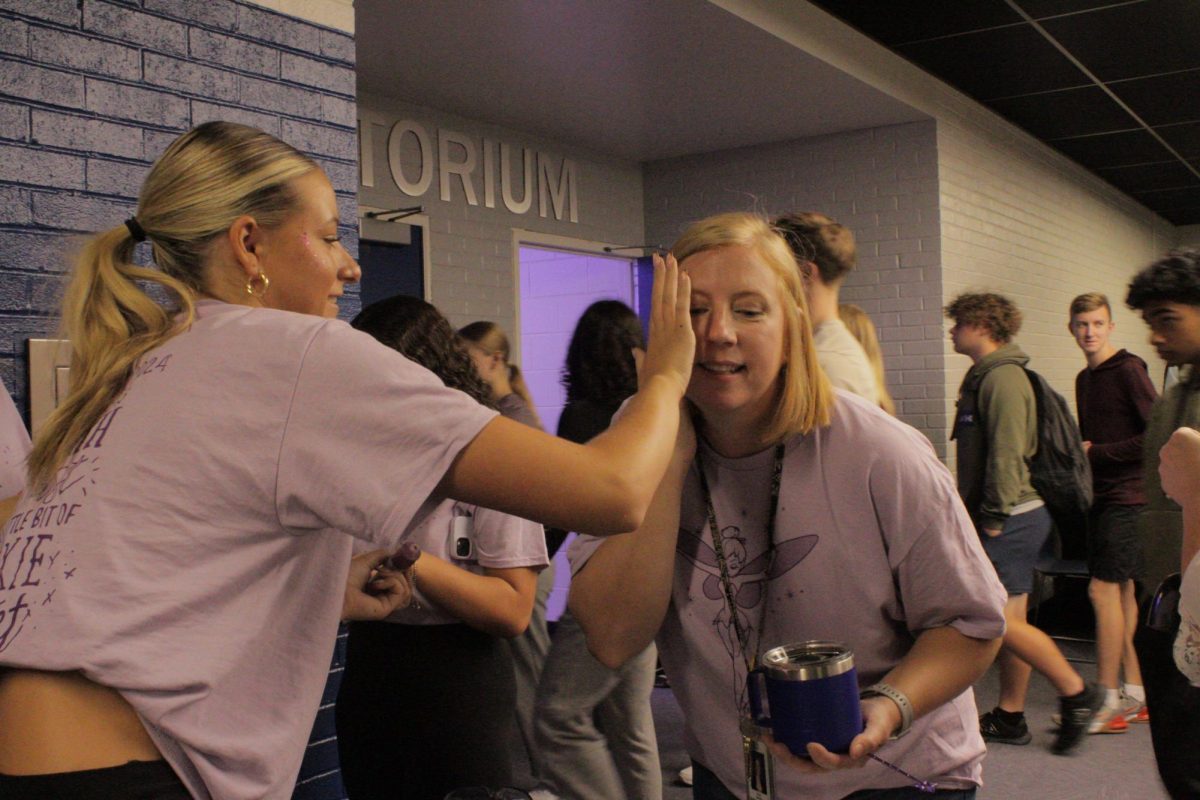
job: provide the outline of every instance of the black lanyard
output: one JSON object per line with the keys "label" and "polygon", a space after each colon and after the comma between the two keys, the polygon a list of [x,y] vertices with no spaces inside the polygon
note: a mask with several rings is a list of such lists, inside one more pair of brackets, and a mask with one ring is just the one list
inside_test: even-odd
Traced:
{"label": "black lanyard", "polygon": [[[699,449],[696,456],[697,470],[718,565],[727,608],[749,673],[754,668],[757,656],[749,641],[749,632],[740,623],[731,577],[728,570],[722,539]],[[768,561],[765,572],[767,583],[770,579],[775,555],[775,532],[785,447],[781,442],[775,447],[771,484],[770,505],[767,526]],[[758,628],[760,644],[769,598],[768,593],[764,590]]]}

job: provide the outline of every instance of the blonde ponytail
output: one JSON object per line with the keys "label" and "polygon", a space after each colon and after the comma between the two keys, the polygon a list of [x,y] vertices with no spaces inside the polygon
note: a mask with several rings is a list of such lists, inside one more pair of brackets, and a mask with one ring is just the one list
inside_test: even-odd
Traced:
{"label": "blonde ponytail", "polygon": [[[63,298],[63,324],[72,347],[70,392],[37,433],[28,463],[30,488],[37,493],[45,491],[58,471],[126,387],[135,364],[144,355],[192,325],[195,299],[206,283],[210,245],[241,215],[252,215],[264,228],[279,224],[294,209],[295,201],[288,183],[316,168],[315,163],[278,139],[248,126],[210,121],[177,138],[155,164],[142,188],[135,224],[150,241],[157,270],[133,264],[134,242],[130,228],[123,225],[90,237],[81,250]],[[145,282],[163,288],[177,305],[165,308],[142,287]]]}
{"label": "blonde ponytail", "polygon": [[[131,261],[134,243],[124,224],[91,238],[84,246],[63,299],[65,333],[72,343],[71,392],[48,418],[38,436],[28,460],[30,485],[38,494],[48,486],[57,471],[125,387],[134,364],[146,352],[153,349],[190,324],[195,312],[191,292],[179,281],[159,271],[135,266]],[[169,291],[179,301],[179,314],[171,314],[137,285],[136,280],[154,283]]]}

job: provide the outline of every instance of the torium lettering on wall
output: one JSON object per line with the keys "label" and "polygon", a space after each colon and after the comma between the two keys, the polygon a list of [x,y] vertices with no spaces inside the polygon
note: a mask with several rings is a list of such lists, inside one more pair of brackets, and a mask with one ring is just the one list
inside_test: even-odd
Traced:
{"label": "torium lettering on wall", "polygon": [[[431,188],[436,170],[440,200],[452,203],[456,183],[466,204],[480,206],[479,182],[482,178],[482,203],[487,208],[497,208],[496,186],[498,177],[502,206],[513,214],[526,214],[533,210],[536,184],[537,212],[543,218],[553,215],[554,220],[578,223],[578,175],[576,162],[571,159],[484,138],[480,139],[449,129],[436,129],[436,156],[433,138],[425,126],[413,119],[402,119],[388,127],[386,144],[387,172],[396,188],[409,197],[421,197]],[[375,148],[375,129],[387,127],[368,119],[359,119],[361,184],[365,187],[376,187]]]}

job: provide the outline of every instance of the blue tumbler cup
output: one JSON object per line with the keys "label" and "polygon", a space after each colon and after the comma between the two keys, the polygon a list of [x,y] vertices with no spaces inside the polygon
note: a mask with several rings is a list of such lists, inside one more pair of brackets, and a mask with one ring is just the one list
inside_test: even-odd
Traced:
{"label": "blue tumbler cup", "polygon": [[[763,654],[759,666],[749,674],[747,685],[752,716],[756,724],[770,730],[774,739],[784,744],[797,756],[808,757],[806,746],[809,742],[817,742],[833,753],[846,754],[853,739],[863,730],[858,686],[852,651],[841,643],[829,641],[807,641],[772,648]],[[761,686],[765,682],[768,710],[763,712]]]}

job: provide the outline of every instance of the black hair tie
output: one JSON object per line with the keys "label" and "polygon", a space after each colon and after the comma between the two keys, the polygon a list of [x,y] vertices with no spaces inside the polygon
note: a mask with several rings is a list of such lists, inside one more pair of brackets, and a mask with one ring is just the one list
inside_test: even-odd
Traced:
{"label": "black hair tie", "polygon": [[124,224],[127,228],[132,238],[136,242],[142,242],[146,240],[147,236],[145,231],[135,217],[131,217],[125,220]]}

